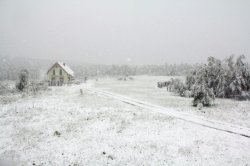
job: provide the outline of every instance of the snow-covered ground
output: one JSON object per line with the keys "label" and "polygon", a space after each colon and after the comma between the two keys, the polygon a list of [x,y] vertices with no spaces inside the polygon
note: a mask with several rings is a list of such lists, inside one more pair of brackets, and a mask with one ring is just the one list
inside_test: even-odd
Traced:
{"label": "snow-covered ground", "polygon": [[[6,104],[0,104],[0,161],[14,161],[19,165],[131,165],[246,165],[250,163],[250,139],[245,137],[204,127],[180,120],[158,113],[150,112],[139,107],[130,105],[117,100],[94,93],[83,91],[83,95],[80,95],[80,89],[88,85],[73,85],[75,86],[53,87],[52,91],[48,91],[36,96],[23,98],[14,102]],[[95,87],[100,86],[101,82],[97,83]],[[117,86],[113,83],[113,87]]]}
{"label": "snow-covered ground", "polygon": [[[235,124],[243,126],[250,128],[250,101],[238,101],[230,99],[215,99],[215,105],[208,108],[204,108],[201,112],[192,106],[192,98],[186,98],[178,96],[170,92],[167,92],[165,88],[161,89],[157,87],[157,81],[166,81],[173,77],[165,76],[135,76],[133,81],[119,81],[114,78],[106,78],[100,79],[96,82],[93,82],[93,87],[119,94],[127,96],[144,101],[162,106],[164,107],[173,108],[178,111],[200,116],[211,119]],[[183,77],[179,77],[177,78],[183,79]]]}

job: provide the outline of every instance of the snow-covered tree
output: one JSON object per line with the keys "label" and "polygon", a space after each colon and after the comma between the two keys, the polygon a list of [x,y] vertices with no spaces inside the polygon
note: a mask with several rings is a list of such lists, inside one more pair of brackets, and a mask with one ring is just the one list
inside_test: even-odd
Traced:
{"label": "snow-covered tree", "polygon": [[214,96],[219,97],[235,98],[236,97],[242,99],[246,98],[250,98],[250,70],[249,65],[246,61],[244,55],[240,55],[234,62],[234,58],[235,57],[231,56],[223,61],[221,61],[213,57],[208,57],[208,63],[203,66],[198,67],[193,70],[186,78],[186,86],[188,90],[192,90],[194,98],[195,97],[194,101],[194,105],[197,104],[196,100],[198,101],[204,98],[203,103],[205,105],[209,105],[207,101],[213,100]]}
{"label": "snow-covered tree", "polygon": [[250,81],[249,83],[250,75],[250,71],[248,65],[245,60],[245,56],[243,55],[242,55],[238,57],[235,63],[233,73],[230,84],[229,85],[231,92],[234,97],[242,95],[242,92],[249,91],[250,89]]}
{"label": "snow-covered tree", "polygon": [[212,78],[211,72],[211,66],[207,65],[203,65],[205,66],[201,66],[197,71],[196,75],[194,76],[195,78],[195,83],[192,87],[192,92],[194,97],[193,104],[195,106],[197,106],[199,103],[203,105],[204,106],[210,106],[213,102],[215,99],[215,97],[213,89],[211,86],[212,85],[211,81],[209,77],[211,76]]}
{"label": "snow-covered tree", "polygon": [[29,74],[28,70],[24,69],[20,71],[19,76],[19,81],[16,85],[16,88],[21,91],[23,91],[23,90],[28,84]]}

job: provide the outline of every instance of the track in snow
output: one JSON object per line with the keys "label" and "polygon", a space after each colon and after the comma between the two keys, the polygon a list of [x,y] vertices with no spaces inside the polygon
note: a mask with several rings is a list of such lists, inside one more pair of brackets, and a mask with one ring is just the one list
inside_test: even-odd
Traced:
{"label": "track in snow", "polygon": [[142,101],[128,97],[120,95],[105,91],[97,89],[91,88],[85,88],[85,90],[116,99],[131,105],[137,106],[143,108],[156,112],[160,113],[186,121],[206,127],[230,133],[239,135],[250,138],[250,128],[244,127],[237,125],[229,123],[222,122],[214,120],[210,120],[206,118],[199,116],[193,115],[186,113],[180,112],[173,109],[164,107],[157,105],[152,104]]}

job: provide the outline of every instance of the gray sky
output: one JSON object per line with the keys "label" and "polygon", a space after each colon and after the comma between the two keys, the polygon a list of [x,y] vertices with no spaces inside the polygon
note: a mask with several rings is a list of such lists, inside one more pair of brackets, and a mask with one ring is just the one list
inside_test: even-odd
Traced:
{"label": "gray sky", "polygon": [[0,0],[0,54],[14,56],[34,57],[65,61],[70,60],[86,63],[104,63],[108,64],[117,63],[146,64],[144,63],[178,63],[185,62],[189,63],[198,62],[204,62],[208,56],[214,56],[218,58],[223,58],[232,54],[245,54],[249,61],[250,58],[250,0],[87,0]]}

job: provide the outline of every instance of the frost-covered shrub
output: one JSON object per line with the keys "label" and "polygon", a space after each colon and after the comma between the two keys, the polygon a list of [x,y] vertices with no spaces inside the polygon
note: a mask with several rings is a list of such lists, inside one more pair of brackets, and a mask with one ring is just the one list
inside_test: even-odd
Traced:
{"label": "frost-covered shrub", "polygon": [[184,98],[185,97],[189,98],[192,97],[192,91],[188,90],[185,90],[184,94]]}
{"label": "frost-covered shrub", "polygon": [[228,57],[226,60],[223,67],[223,75],[221,75],[220,80],[218,87],[216,96],[218,97],[235,98],[244,98],[244,94],[250,90],[250,71],[249,66],[245,60],[245,56],[241,54],[236,60],[234,63],[233,56]]}
{"label": "frost-covered shrub", "polygon": [[180,95],[180,96],[184,96],[186,88],[184,83],[179,79],[175,79],[171,78],[172,79],[168,82],[166,82],[166,86],[168,90],[176,93]]}
{"label": "frost-covered shrub", "polygon": [[250,90],[250,85],[249,81],[250,75],[250,71],[247,64],[244,60],[245,60],[245,56],[241,55],[243,56],[238,57],[234,66],[234,71],[233,75],[232,80],[229,85],[231,91],[233,96],[241,96],[243,92],[245,92]]}
{"label": "frost-covered shrub", "polygon": [[[194,74],[188,77],[190,78],[193,77],[192,79],[196,81],[195,82],[193,85],[187,85],[191,88],[189,89],[192,93],[193,98],[194,97],[193,101],[193,105],[196,106],[200,103],[204,106],[211,106],[215,98],[215,96],[213,88],[211,88],[211,84],[213,84],[210,80],[211,78],[209,77],[213,77],[210,73],[210,69],[208,65],[203,65],[205,66],[201,66],[195,70],[197,71],[192,73]],[[188,82],[187,80],[186,83]]]}
{"label": "frost-covered shrub", "polygon": [[198,103],[197,106],[198,110],[202,110],[203,108],[203,104],[202,103]]}
{"label": "frost-covered shrub", "polygon": [[189,92],[191,91],[187,91],[187,87],[186,86],[183,82],[183,81],[179,79],[175,79],[171,78],[170,81],[160,82],[157,83],[157,86],[160,88],[166,87],[168,91],[173,92],[181,96],[186,97],[186,96],[190,97],[192,95]]}
{"label": "frost-covered shrub", "polygon": [[235,57],[231,56],[223,61],[217,59],[213,57],[208,57],[208,63],[202,66],[199,66],[190,73],[186,78],[186,86],[187,90],[192,90],[192,96],[194,96],[194,89],[204,84],[207,89],[212,90],[214,97],[227,98],[248,99],[248,95],[246,95],[250,90],[250,68],[248,64],[245,59],[245,55],[240,55],[234,62],[234,58]]}
{"label": "frost-covered shrub", "polygon": [[19,81],[16,85],[16,88],[21,91],[23,91],[23,90],[28,84],[29,74],[28,70],[24,69],[20,71],[19,76]]}
{"label": "frost-covered shrub", "polygon": [[15,88],[14,84],[11,82],[0,82],[0,103],[3,104],[7,104],[15,101],[19,99],[17,98],[20,98],[19,92],[18,94],[17,91]]}
{"label": "frost-covered shrub", "polygon": [[27,90],[27,91],[37,93],[35,92],[46,90],[48,89],[48,83],[43,81],[41,82],[37,82],[33,81],[28,85]]}
{"label": "frost-covered shrub", "polygon": [[0,95],[4,95],[8,94],[13,93],[15,92],[12,87],[11,87],[9,83],[4,83],[0,82]]}
{"label": "frost-covered shrub", "polygon": [[204,106],[208,106],[212,105],[213,101],[214,103],[215,97],[215,96],[212,89],[207,87],[206,84],[198,84],[194,86],[193,92],[194,94],[193,105],[196,106],[200,103]]}
{"label": "frost-covered shrub", "polygon": [[193,85],[194,85],[196,81],[195,77],[196,75],[196,71],[192,71],[191,73],[186,76],[186,82],[185,83],[187,90],[191,90]]}
{"label": "frost-covered shrub", "polygon": [[8,89],[6,86],[0,83],[0,95],[2,95],[6,93],[7,93]]}
{"label": "frost-covered shrub", "polygon": [[245,91],[241,93],[241,96],[238,96],[237,99],[240,100],[250,100],[250,91],[246,92]]}
{"label": "frost-covered shrub", "polygon": [[19,74],[19,81],[16,85],[16,87],[18,90],[26,93],[29,94],[30,92],[35,93],[39,91],[46,90],[48,89],[48,82],[43,81],[37,82],[39,81],[29,81],[29,74],[28,70],[21,70]]}

